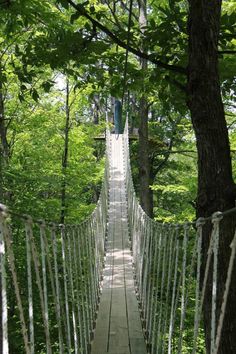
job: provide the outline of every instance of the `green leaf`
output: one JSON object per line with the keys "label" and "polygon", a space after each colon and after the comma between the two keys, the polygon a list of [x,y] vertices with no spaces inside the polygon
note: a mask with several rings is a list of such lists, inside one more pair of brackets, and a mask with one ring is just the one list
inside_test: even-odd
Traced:
{"label": "green leaf", "polygon": [[36,89],[33,89],[31,93],[32,97],[34,100],[34,101],[38,102],[39,96],[39,95]]}
{"label": "green leaf", "polygon": [[76,83],[73,89],[75,93],[76,89],[77,89],[81,87],[81,83],[77,82],[79,83]]}
{"label": "green leaf", "polygon": [[21,103],[22,102],[24,101],[24,96],[22,94],[18,94],[18,97]]}
{"label": "green leaf", "polygon": [[57,3],[61,4],[62,7],[66,9],[69,9],[69,5],[67,1],[68,0],[57,0]]}
{"label": "green leaf", "polygon": [[20,91],[24,91],[28,89],[27,88],[23,83],[20,88],[22,90]]}
{"label": "green leaf", "polygon": [[96,18],[99,22],[100,21],[102,16],[101,17],[101,13],[96,13]]}
{"label": "green leaf", "polygon": [[7,81],[7,77],[5,73],[1,73],[0,71],[0,79],[1,83],[6,83]]}
{"label": "green leaf", "polygon": [[150,27],[153,28],[157,27],[156,26],[156,24],[153,18],[151,18],[149,22],[150,23]]}
{"label": "green leaf", "polygon": [[93,13],[91,14],[95,13],[95,8],[92,4],[92,6],[90,6],[90,13]]}
{"label": "green leaf", "polygon": [[78,12],[74,13],[71,15],[70,22],[72,25],[74,22],[75,21],[82,15]]}
{"label": "green leaf", "polygon": [[15,52],[16,56],[19,56],[20,54],[20,52],[18,44],[16,44],[15,47]]}
{"label": "green leaf", "polygon": [[48,93],[53,85],[53,83],[49,81],[46,81],[42,83],[42,86],[45,92]]}
{"label": "green leaf", "polygon": [[91,27],[89,23],[87,21],[84,26],[88,32],[91,31],[92,28]]}

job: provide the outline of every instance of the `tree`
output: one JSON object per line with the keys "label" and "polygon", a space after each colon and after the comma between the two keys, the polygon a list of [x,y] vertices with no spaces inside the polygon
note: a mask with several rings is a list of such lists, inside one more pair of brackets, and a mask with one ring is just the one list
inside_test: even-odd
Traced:
{"label": "tree", "polygon": [[[152,192],[150,188],[151,181],[150,176],[149,145],[148,130],[148,116],[149,106],[146,92],[145,91],[145,76],[148,66],[147,59],[140,58],[140,64],[143,76],[143,81],[140,100],[139,101],[139,166],[140,190],[140,203],[144,211],[151,217],[153,216],[153,207]],[[142,51],[145,47],[145,38],[144,33],[147,26],[147,5],[146,0],[139,0],[139,22],[140,30],[142,34]]]}
{"label": "tree", "polygon": [[68,157],[69,141],[70,121],[70,105],[69,101],[70,97],[70,87],[68,77],[66,80],[66,96],[65,111],[66,113],[64,133],[64,149],[62,159],[62,172],[61,193],[61,211],[60,224],[64,224],[65,220],[66,210],[66,187],[67,183],[66,179],[68,163]]}
{"label": "tree", "polygon": [[[190,7],[188,24],[189,42],[188,87],[188,105],[190,110],[197,143],[198,159],[198,182],[197,205],[197,216],[209,217],[216,210],[224,211],[235,206],[236,189],[232,176],[232,169],[228,134],[221,94],[218,67],[218,45],[220,29],[221,9],[221,2],[215,0],[210,3],[206,0],[199,3],[193,0],[189,0]],[[230,251],[230,245],[233,237],[236,221],[234,216],[225,218],[220,239],[218,295],[218,311],[217,318],[219,315],[219,308],[224,288]],[[236,300],[234,288],[236,281],[236,264],[235,264],[226,314],[219,353],[225,354],[234,352],[236,348],[236,339],[233,335],[236,330],[236,319],[235,312]],[[210,344],[210,318],[209,314],[211,303],[211,281],[209,281],[204,308],[204,321],[206,332],[206,341],[208,353]],[[207,225],[204,237],[203,253],[206,259],[209,242],[209,230],[211,226]]]}
{"label": "tree", "polygon": [[8,162],[9,154],[9,145],[7,139],[7,131],[5,113],[4,95],[3,84],[3,77],[1,63],[0,61],[0,135],[1,139],[0,150],[0,197],[2,201],[4,196],[3,189],[3,172],[4,168],[6,168]]}

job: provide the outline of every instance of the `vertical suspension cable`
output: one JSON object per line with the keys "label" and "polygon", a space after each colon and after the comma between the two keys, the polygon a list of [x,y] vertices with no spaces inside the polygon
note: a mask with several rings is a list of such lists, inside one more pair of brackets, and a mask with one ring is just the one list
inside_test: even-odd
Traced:
{"label": "vertical suspension cable", "polygon": [[160,301],[159,310],[158,319],[157,336],[156,334],[157,340],[157,351],[159,351],[159,349],[162,344],[162,338],[161,333],[162,329],[163,309],[164,288],[165,281],[166,267],[166,263],[167,247],[168,237],[167,239],[168,234],[166,231],[167,230],[165,226],[165,233],[165,234],[163,246],[162,266],[161,272],[162,274],[161,278],[160,295]]}
{"label": "vertical suspension cable", "polygon": [[147,335],[148,343],[150,344],[152,332],[153,317],[153,311],[155,299],[154,294],[155,278],[156,280],[157,276],[155,276],[156,264],[156,256],[158,247],[157,246],[157,241],[159,234],[155,232],[154,224],[152,222],[151,235],[152,233],[151,240],[151,247],[150,262],[151,266],[149,274],[149,291],[147,309]]}
{"label": "vertical suspension cable", "polygon": [[147,242],[146,231],[145,219],[145,215],[144,214],[142,220],[141,236],[140,251],[141,255],[140,270],[140,285],[139,290],[141,302],[141,306],[142,310],[143,311],[145,304],[144,285],[144,274],[145,262],[146,246]]}
{"label": "vertical suspension cable", "polygon": [[221,307],[220,315],[218,323],[217,332],[215,343],[215,348],[214,346],[213,354],[217,354],[219,348],[221,337],[223,325],[226,308],[227,301],[230,288],[231,280],[236,253],[236,230],[234,236],[234,237],[232,242],[230,246],[231,248],[231,254],[228,269],[227,276],[223,298],[222,304]]}
{"label": "vertical suspension cable", "polygon": [[178,266],[179,248],[178,229],[177,227],[176,243],[175,248],[176,255],[175,258],[175,263],[174,280],[172,294],[171,308],[170,323],[169,328],[168,347],[168,354],[171,354],[172,350],[172,339],[174,328],[174,314],[175,302],[177,297],[176,294],[177,278]]}
{"label": "vertical suspension cable", "polygon": [[26,323],[21,295],[20,287],[19,287],[17,274],[16,269],[16,265],[14,253],[12,248],[11,231],[10,229],[7,225],[5,221],[4,220],[3,227],[4,236],[5,240],[7,249],[8,257],[10,268],[12,275],[13,283],[15,291],[16,297],[16,301],[19,312],[20,318],[21,330],[24,343],[24,349],[26,353],[27,354],[31,354],[30,344],[27,326]]}
{"label": "vertical suspension cable", "polygon": [[93,314],[92,316],[93,320],[92,327],[92,331],[94,328],[94,321],[96,314],[98,302],[98,285],[97,274],[98,276],[97,267],[97,260],[96,249],[95,228],[95,214],[93,214],[93,218],[91,220],[89,224],[90,234],[89,243],[90,241],[90,263],[91,271],[92,291],[92,301]]}
{"label": "vertical suspension cable", "polygon": [[155,274],[157,267],[157,262],[160,239],[160,232],[159,228],[160,226],[153,225],[153,246],[154,250],[153,267],[152,279],[152,283],[150,291],[150,298],[149,303],[150,301],[150,306],[149,313],[150,313],[149,317],[150,317],[148,329],[148,343],[151,344],[153,336],[153,333],[152,329],[154,324],[155,316],[156,303],[157,299],[155,295],[156,285],[158,274]]}
{"label": "vertical suspension cable", "polygon": [[173,266],[173,259],[174,261],[173,252],[173,246],[175,234],[175,226],[173,229],[173,225],[168,225],[167,228],[170,240],[169,243],[169,251],[168,264],[167,262],[168,268],[167,283],[166,294],[165,309],[163,330],[164,336],[164,340],[161,349],[161,353],[165,352],[166,344],[166,335],[167,331],[168,319],[170,305],[169,303],[171,299],[169,299],[169,295],[171,295],[171,285]]}
{"label": "vertical suspension cable", "polygon": [[223,217],[221,212],[215,212],[212,217],[213,229],[212,235],[213,239],[213,269],[212,290],[212,302],[211,323],[211,354],[213,354],[215,344],[216,332],[216,312],[217,290],[218,268],[218,261],[219,239],[219,227],[220,221]]}
{"label": "vertical suspension cable", "polygon": [[[49,332],[49,322],[48,303],[48,294],[47,283],[46,264],[46,258],[45,243],[44,241],[46,236],[45,235],[45,226],[46,228],[45,222],[46,221],[42,220],[39,226],[40,230],[40,234],[41,252],[42,272],[43,278],[43,287],[44,307],[44,312],[45,310],[44,316],[48,327],[47,329],[48,334]],[[47,353],[49,353],[51,352],[50,345],[49,341],[47,341]]]}
{"label": "vertical suspension cable", "polygon": [[[83,317],[82,308],[83,304],[81,299],[80,292],[79,281],[81,280],[79,275],[79,271],[78,268],[80,263],[79,260],[77,250],[77,243],[76,236],[77,227],[73,225],[72,232],[72,261],[74,269],[75,287],[75,293],[77,312],[78,324],[79,336],[78,341],[79,339],[78,347],[79,353],[81,352],[82,354],[84,346],[84,341],[83,322],[85,320]],[[86,344],[86,339],[85,342]]]}
{"label": "vertical suspension cable", "polygon": [[73,273],[72,254],[72,250],[71,235],[73,231],[71,227],[66,227],[65,232],[67,240],[67,246],[66,248],[68,252],[68,259],[67,263],[68,273],[68,283],[70,288],[71,296],[72,319],[73,332],[74,346],[74,354],[78,354],[78,342],[77,325],[77,321],[75,307],[75,292],[74,283],[73,278],[74,280]]}
{"label": "vertical suspension cable", "polygon": [[28,304],[29,324],[30,344],[30,354],[34,354],[35,349],[34,338],[34,323],[33,302],[33,298],[32,279],[31,258],[31,247],[30,236],[32,219],[31,218],[27,216],[26,219],[25,225],[26,239],[27,261],[27,270],[28,298]]}
{"label": "vertical suspension cable", "polygon": [[144,278],[143,282],[144,282],[143,290],[144,294],[143,296],[145,300],[144,302],[144,306],[143,310],[144,314],[144,318],[147,318],[148,306],[149,299],[149,295],[148,276],[150,271],[151,253],[151,244],[152,240],[151,225],[150,219],[147,219],[146,233],[145,238],[147,238],[147,240],[145,252],[145,263],[144,274]]}
{"label": "vertical suspension cable", "polygon": [[86,227],[83,223],[81,229],[81,232],[79,233],[80,239],[80,248],[79,248],[81,260],[82,260],[81,267],[81,272],[83,271],[82,275],[83,289],[82,295],[84,299],[85,314],[86,322],[86,333],[87,341],[86,345],[89,343],[90,339],[90,312],[89,293],[90,289],[89,288],[89,277],[87,273],[88,273],[87,258],[87,241],[85,236],[88,235],[84,232],[86,231],[85,227]]}
{"label": "vertical suspension cable", "polygon": [[193,345],[192,354],[195,354],[197,346],[197,341],[199,328],[200,314],[200,277],[201,259],[202,245],[202,241],[203,227],[205,223],[205,221],[203,218],[199,218],[196,223],[197,229],[197,236],[198,240],[197,251],[197,276],[196,280],[195,301],[195,307],[194,328],[194,332]]}
{"label": "vertical suspension cable", "polygon": [[182,352],[182,343],[183,337],[184,323],[186,307],[186,273],[187,253],[188,237],[189,229],[189,225],[185,223],[184,228],[184,238],[182,248],[183,246],[183,252],[182,267],[181,278],[182,276],[181,293],[181,317],[180,322],[178,348],[178,352]]}
{"label": "vertical suspension cable", "polygon": [[[154,354],[155,352],[157,340],[156,332],[157,322],[157,317],[158,303],[157,298],[158,300],[159,282],[159,276],[161,268],[161,260],[162,246],[164,239],[164,225],[161,225],[160,228],[159,238],[157,240],[156,248],[159,252],[156,252],[156,263],[157,261],[156,267],[157,271],[156,272],[156,280],[155,282],[153,295],[155,300],[154,305],[152,309],[153,317],[153,324],[151,330],[151,345],[152,343],[151,350],[151,354]],[[160,275],[160,279],[161,281],[161,277]]]}
{"label": "vertical suspension cable", "polygon": [[[59,312],[58,309],[57,299],[56,290],[56,286],[55,284],[56,282],[54,278],[53,271],[50,258],[51,254],[48,241],[46,234],[46,232],[42,232],[41,235],[42,236],[45,249],[47,264],[49,272],[49,277],[52,291],[52,295],[54,303],[55,312],[56,316],[56,325],[58,329],[58,336],[59,350],[59,354],[63,354],[64,350],[63,343],[63,338],[61,328],[60,305],[59,308]],[[50,225],[49,229],[50,237],[52,232],[51,228],[52,226]],[[44,222],[45,221],[40,221],[40,227]],[[52,241],[52,236],[51,239]]]}
{"label": "vertical suspension cable", "polygon": [[82,330],[84,331],[83,335],[84,339],[84,353],[87,354],[88,352],[89,333],[89,317],[87,299],[87,290],[85,280],[85,276],[82,272],[83,267],[84,263],[84,247],[82,241],[83,234],[81,228],[82,230],[82,224],[81,226],[77,228],[77,244],[78,264],[78,268],[80,280],[80,284],[81,288],[80,287],[81,303],[81,308],[82,312],[83,324]]}
{"label": "vertical suspension cable", "polygon": [[146,278],[147,276],[147,295],[146,314],[146,320],[147,318],[146,325],[146,330],[148,335],[149,335],[149,331],[150,315],[150,305],[151,301],[152,287],[153,281],[150,280],[150,277],[152,280],[153,276],[153,241],[153,226],[151,220],[150,221],[150,240],[149,245],[150,245],[148,254],[147,259],[148,257],[148,264]]}
{"label": "vertical suspension cable", "polygon": [[34,266],[36,278],[36,281],[39,293],[40,303],[43,321],[45,335],[46,341],[47,354],[51,354],[51,344],[49,328],[49,324],[45,316],[45,306],[43,289],[41,283],[41,277],[39,267],[40,269],[40,264],[39,260],[34,239],[33,230],[33,225],[32,220],[33,219],[29,218],[29,234],[32,253],[32,258]]}
{"label": "vertical suspension cable", "polygon": [[59,281],[58,260],[57,240],[56,237],[56,226],[54,223],[50,223],[50,232],[52,244],[53,255],[54,269],[55,283],[55,287],[56,293],[55,291],[56,301],[56,308],[58,323],[59,340],[60,354],[64,354],[64,346],[62,332],[62,321],[61,300],[61,294]]}
{"label": "vertical suspension cable", "polygon": [[85,240],[86,248],[86,255],[88,263],[87,265],[88,267],[88,299],[89,319],[89,338],[90,340],[91,336],[93,328],[93,313],[94,315],[93,300],[94,295],[93,292],[93,267],[92,263],[91,240],[91,232],[89,222],[86,226],[87,234],[87,236]]}
{"label": "vertical suspension cable", "polygon": [[67,344],[67,349],[69,352],[72,351],[71,333],[70,322],[69,300],[68,293],[68,276],[66,266],[67,261],[66,257],[65,242],[65,227],[64,225],[60,225],[61,233],[61,241],[62,261],[63,275],[64,289],[65,301],[66,321],[66,327],[65,325],[66,330]]}

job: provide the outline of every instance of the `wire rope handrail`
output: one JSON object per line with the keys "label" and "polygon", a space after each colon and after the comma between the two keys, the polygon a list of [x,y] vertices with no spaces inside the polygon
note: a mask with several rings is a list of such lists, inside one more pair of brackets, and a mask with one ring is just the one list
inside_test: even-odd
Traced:
{"label": "wire rope handrail", "polygon": [[[222,220],[228,216],[236,213],[236,207],[224,212],[217,212],[207,218],[200,218],[195,222],[189,222],[182,224],[163,224],[152,219],[143,211],[136,196],[132,178],[129,148],[129,142],[128,119],[127,118],[124,131],[124,162],[125,166],[128,210],[132,248],[137,290],[149,350],[151,354],[168,353],[199,353],[199,349],[205,351],[202,316],[203,306],[206,296],[207,283],[212,279],[210,321],[210,354],[218,353],[232,276],[236,253],[236,229],[229,251],[229,257],[227,273],[225,279],[225,284],[220,301],[220,312],[216,305],[218,300],[219,254],[219,242]],[[210,242],[206,260],[202,260],[203,248],[203,228],[210,221],[213,225],[211,233]]]}

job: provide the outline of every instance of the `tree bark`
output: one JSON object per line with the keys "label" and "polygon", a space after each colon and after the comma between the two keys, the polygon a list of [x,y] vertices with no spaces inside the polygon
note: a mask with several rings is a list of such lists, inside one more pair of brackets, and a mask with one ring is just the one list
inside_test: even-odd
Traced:
{"label": "tree bark", "polygon": [[[0,202],[3,203],[5,202],[4,197],[4,169],[7,167],[9,155],[9,148],[7,138],[7,130],[5,122],[6,122],[5,117],[4,96],[3,92],[2,71],[2,67],[0,62],[0,141],[0,195]],[[2,276],[0,273],[0,315],[2,312]],[[3,338],[2,333],[2,322],[0,318],[0,354],[2,354],[2,342]]]}
{"label": "tree bark", "polygon": [[93,100],[92,111],[93,119],[93,123],[96,125],[100,124],[99,123],[99,115],[100,107],[99,103],[100,99],[99,94],[95,94]]}
{"label": "tree bark", "polygon": [[[221,95],[218,68],[218,58],[217,49],[220,26],[221,0],[204,0],[200,2],[195,0],[189,0],[189,20],[188,24],[189,40],[188,90],[188,104],[196,137],[198,156],[198,184],[197,207],[197,217],[206,217],[219,210],[224,211],[235,206],[235,187],[232,176],[232,169],[228,134]],[[224,218],[220,238],[219,266],[218,271],[219,276],[218,283],[217,314],[218,318],[230,255],[230,244],[233,238],[235,223],[235,216]],[[234,266],[233,277],[230,292],[220,347],[218,354],[229,354],[236,353],[236,309],[236,295],[234,287],[236,283],[236,270]],[[207,351],[209,354],[210,342],[211,298],[212,279],[209,279],[204,306],[204,321]],[[204,231],[203,254],[203,259],[206,259],[209,242],[209,237],[211,225],[207,224]]]}
{"label": "tree bark", "polygon": [[70,121],[70,116],[69,95],[69,81],[67,78],[66,85],[66,116],[65,125],[64,144],[64,148],[62,160],[62,173],[61,194],[61,211],[60,224],[64,224],[66,213],[66,178],[68,163],[68,155],[69,141]]}
{"label": "tree bark", "polygon": [[[145,92],[145,85],[143,85],[143,90],[142,95],[140,99],[139,110],[139,118],[140,122],[139,129],[139,167],[140,189],[140,203],[144,211],[151,217],[153,216],[153,203],[152,192],[150,188],[150,167],[149,154],[148,131],[148,103]],[[146,0],[139,0],[139,23],[140,29],[143,33],[145,27],[147,26],[147,7]],[[140,58],[140,65],[142,70],[146,71],[148,65],[146,59]]]}
{"label": "tree bark", "polygon": [[3,91],[2,74],[2,68],[0,64],[0,141],[0,192],[0,202],[4,202],[3,181],[3,172],[5,167],[7,166],[9,157],[9,147],[7,139],[7,132],[5,116],[4,97]]}
{"label": "tree bark", "polygon": [[0,82],[0,128],[1,146],[1,155],[4,161],[7,163],[9,156],[9,148],[7,138],[7,131],[5,123],[5,113],[4,106],[3,89],[1,81]]}

